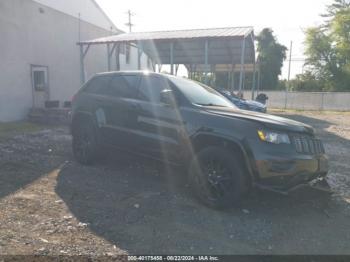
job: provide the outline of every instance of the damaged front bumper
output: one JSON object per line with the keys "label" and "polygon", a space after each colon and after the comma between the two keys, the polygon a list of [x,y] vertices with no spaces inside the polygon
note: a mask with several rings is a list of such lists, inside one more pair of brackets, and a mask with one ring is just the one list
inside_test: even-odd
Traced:
{"label": "damaged front bumper", "polygon": [[284,160],[274,158],[267,160],[257,161],[257,165],[260,179],[254,182],[257,188],[267,190],[287,195],[296,190],[307,187],[331,193],[331,189],[327,182],[326,177],[329,168],[328,165],[328,160],[325,154],[321,155],[315,156],[302,156],[299,158],[295,158],[291,160],[288,159]]}
{"label": "damaged front bumper", "polygon": [[260,189],[277,193],[284,195],[288,195],[294,192],[303,188],[309,188],[324,192],[330,194],[334,193],[333,192],[325,177],[321,177],[307,183],[303,183],[295,185],[289,188],[280,188],[256,183],[256,187]]}

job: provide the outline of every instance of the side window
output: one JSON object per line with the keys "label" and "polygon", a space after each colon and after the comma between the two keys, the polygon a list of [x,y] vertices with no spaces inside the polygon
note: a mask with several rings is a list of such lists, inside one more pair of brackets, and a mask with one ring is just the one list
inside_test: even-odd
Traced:
{"label": "side window", "polygon": [[109,94],[115,97],[128,98],[136,98],[138,90],[137,89],[138,79],[140,79],[136,76],[128,75],[118,75],[113,77],[110,84],[111,88]]}
{"label": "side window", "polygon": [[152,102],[153,103],[160,103],[160,95],[161,91],[162,91],[169,88],[164,80],[158,77],[146,76],[144,76],[141,81],[140,87],[139,90],[140,99]]}
{"label": "side window", "polygon": [[99,76],[95,77],[88,82],[86,87],[84,88],[84,92],[95,94],[106,94],[104,93],[108,92],[109,86],[110,76]]}
{"label": "side window", "polygon": [[173,92],[174,97],[178,105],[181,105],[185,103],[186,99],[184,97],[179,91],[173,83],[172,83],[168,78],[167,83],[169,86],[169,90],[170,88]]}

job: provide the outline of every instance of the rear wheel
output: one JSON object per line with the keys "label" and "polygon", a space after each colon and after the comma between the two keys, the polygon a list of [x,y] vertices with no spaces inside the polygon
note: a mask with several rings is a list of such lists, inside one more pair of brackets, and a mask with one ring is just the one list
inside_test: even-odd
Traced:
{"label": "rear wheel", "polygon": [[190,184],[197,198],[206,205],[213,208],[225,208],[230,207],[237,203],[246,191],[246,181],[243,169],[238,160],[232,152],[218,147],[209,147],[200,151],[194,158],[191,163],[189,171]]}
{"label": "rear wheel", "polygon": [[96,135],[93,124],[89,121],[83,121],[75,125],[75,130],[73,130],[73,138],[72,143],[73,153],[76,160],[80,163],[85,165],[89,165],[93,163],[96,159],[98,154],[98,143]]}

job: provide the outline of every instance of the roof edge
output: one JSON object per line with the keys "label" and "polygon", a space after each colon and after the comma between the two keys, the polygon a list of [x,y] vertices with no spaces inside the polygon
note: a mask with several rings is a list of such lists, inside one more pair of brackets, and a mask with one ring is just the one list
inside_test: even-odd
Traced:
{"label": "roof edge", "polygon": [[125,33],[126,32],[122,30],[117,27],[116,25],[106,13],[102,8],[96,1],[97,0],[90,0],[100,11],[105,17],[114,27],[115,29],[121,33]]}
{"label": "roof edge", "polygon": [[[198,28],[184,29],[166,30],[162,30],[150,31],[143,32],[141,31],[139,32],[135,31],[127,34],[140,33],[151,33],[168,32],[172,32],[185,31],[202,30],[209,30],[226,29],[241,28],[245,28],[249,29],[254,30],[254,27],[252,26],[238,26],[234,27],[222,27],[204,28]],[[124,33],[126,33],[125,31]]]}
{"label": "roof edge", "polygon": [[[120,34],[119,35],[119,36],[128,35],[134,35],[146,33],[146,34],[150,33],[151,34],[158,33],[179,32],[187,32],[199,30],[210,30],[231,29],[247,29],[248,31],[243,34],[239,36],[245,39],[246,38],[253,33],[254,33],[254,27],[252,26],[239,26],[235,27],[225,27],[211,28],[191,29],[184,29],[172,30],[156,31],[136,32],[129,32],[131,33],[124,32]],[[108,40],[105,39],[113,36],[105,36],[107,37],[102,37],[90,40],[81,41],[76,44],[81,45],[94,44],[109,43],[118,42],[118,41]],[[126,42],[124,43],[131,42],[136,42],[133,40],[131,41],[120,41],[121,42]],[[196,37],[199,38],[215,38],[214,36],[212,37]],[[164,40],[162,39],[156,39],[159,40]],[[139,40],[142,41],[147,41],[145,40]],[[226,37],[228,36],[223,36]]]}

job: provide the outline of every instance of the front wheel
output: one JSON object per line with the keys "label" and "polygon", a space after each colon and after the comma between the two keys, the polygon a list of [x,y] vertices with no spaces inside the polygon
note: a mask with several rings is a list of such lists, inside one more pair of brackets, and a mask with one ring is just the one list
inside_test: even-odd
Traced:
{"label": "front wheel", "polygon": [[244,170],[238,160],[233,153],[223,148],[215,147],[209,147],[200,151],[193,159],[190,165],[189,174],[190,184],[197,198],[206,205],[213,208],[227,208],[232,206],[237,203],[246,190],[246,181],[244,173]]}
{"label": "front wheel", "polygon": [[84,121],[78,124],[77,123],[75,130],[73,130],[73,134],[72,147],[74,156],[76,160],[80,163],[85,165],[89,165],[93,163],[97,156],[98,152],[98,143],[93,124],[88,121]]}

